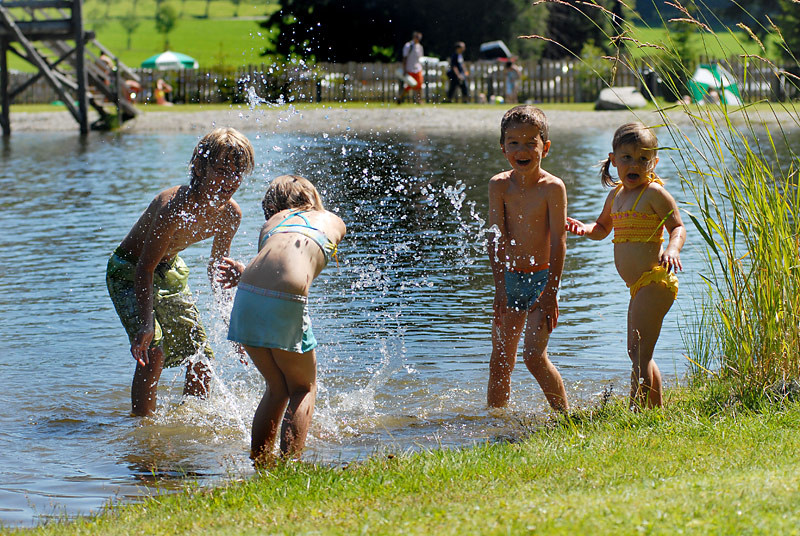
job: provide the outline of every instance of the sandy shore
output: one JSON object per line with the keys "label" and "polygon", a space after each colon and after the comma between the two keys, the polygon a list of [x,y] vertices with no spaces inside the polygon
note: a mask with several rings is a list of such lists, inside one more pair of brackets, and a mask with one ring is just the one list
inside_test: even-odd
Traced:
{"label": "sandy shore", "polygon": [[[262,108],[251,110],[246,107],[233,106],[227,110],[191,111],[145,111],[138,117],[125,123],[121,130],[125,132],[144,133],[181,132],[201,134],[217,126],[230,126],[246,132],[274,133],[295,132],[311,134],[372,133],[403,133],[432,134],[460,132],[492,132],[498,130],[501,117],[508,107],[467,108],[442,106],[372,106],[361,108],[333,107],[300,109],[288,108]],[[551,130],[601,128],[618,125],[633,120],[640,120],[647,124],[663,124],[663,119],[654,111],[583,111],[549,110],[543,105],[550,122]],[[11,113],[11,132],[40,131],[78,131],[78,125],[67,111],[53,112]],[[777,114],[764,113],[756,119],[763,123],[782,124],[785,128],[796,127],[798,120],[784,111]],[[670,120],[678,124],[689,124],[690,118],[681,111],[670,112]],[[90,121],[97,117],[90,115]]]}

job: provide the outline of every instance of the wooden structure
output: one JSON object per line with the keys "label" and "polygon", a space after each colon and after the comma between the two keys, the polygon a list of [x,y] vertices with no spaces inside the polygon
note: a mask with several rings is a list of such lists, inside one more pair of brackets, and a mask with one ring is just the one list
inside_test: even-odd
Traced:
{"label": "wooden structure", "polygon": [[[94,37],[93,32],[84,31],[82,15],[82,0],[0,0],[0,99],[2,106],[0,125],[5,136],[10,135],[10,105],[12,100],[41,78],[46,80],[79,124],[80,132],[84,134],[89,132],[88,106],[93,108],[101,115],[94,128],[109,128],[113,121],[112,114],[104,107],[111,104],[115,109],[118,123],[137,115],[137,110],[124,94],[127,79],[138,83],[138,76],[117,61]],[[8,52],[13,53],[37,68],[37,74],[15,88],[11,88],[8,65]]]}

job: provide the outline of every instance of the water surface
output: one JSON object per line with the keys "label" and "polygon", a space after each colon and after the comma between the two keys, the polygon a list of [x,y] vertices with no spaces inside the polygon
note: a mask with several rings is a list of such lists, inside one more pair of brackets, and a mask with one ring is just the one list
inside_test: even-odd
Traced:
{"label": "water surface", "polygon": [[[158,412],[153,418],[130,418],[129,388],[134,367],[126,337],[107,295],[104,278],[107,258],[155,193],[187,179],[186,163],[198,138],[192,135],[93,134],[88,142],[71,133],[16,133],[2,144],[0,235],[0,307],[2,318],[0,368],[0,523],[27,526],[55,516],[89,513],[109,502],[177,487],[189,480],[207,484],[226,477],[252,474],[248,457],[250,421],[264,384],[254,367],[241,365],[225,337],[224,319],[231,301],[214,301],[204,270],[211,242],[194,245],[182,255],[192,270],[190,281],[216,352],[214,394],[205,402],[181,399],[182,370],[170,369],[162,377]],[[363,458],[377,451],[459,446],[523,435],[531,419],[548,413],[545,399],[523,364],[514,372],[510,410],[490,413],[485,406],[493,284],[483,245],[489,177],[507,167],[496,134],[321,136],[264,134],[255,127],[248,134],[256,147],[257,169],[236,195],[245,217],[233,244],[233,255],[246,262],[253,256],[263,216],[259,204],[269,178],[285,173],[304,174],[319,186],[328,208],[337,212],[349,226],[337,266],[332,263],[314,284],[310,305],[318,339],[319,395],[305,460],[334,463]],[[613,267],[611,239],[599,242],[570,237],[562,290],[560,324],[551,337],[550,356],[563,375],[572,403],[593,404],[605,388],[626,393],[629,363],[625,350],[628,292]],[[578,126],[554,125],[546,169],[563,178],[568,190],[570,215],[590,221],[598,215],[606,195],[594,164],[608,152],[615,125],[589,131]],[[702,258],[692,232],[683,253],[684,273],[679,298],[666,320],[656,356],[663,373],[674,381],[686,371],[679,325],[692,307],[692,289]],[[658,170],[666,178],[678,179],[665,158]],[[671,189],[679,201],[683,198],[676,181]]]}

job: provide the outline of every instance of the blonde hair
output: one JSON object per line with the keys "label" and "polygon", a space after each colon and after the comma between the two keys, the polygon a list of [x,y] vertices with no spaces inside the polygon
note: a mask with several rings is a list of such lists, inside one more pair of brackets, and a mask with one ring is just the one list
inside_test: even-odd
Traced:
{"label": "blonde hair", "polygon": [[234,128],[223,127],[215,129],[200,140],[195,148],[189,164],[191,172],[190,187],[197,187],[206,177],[210,166],[217,161],[224,160],[235,163],[238,172],[242,177],[252,172],[254,168],[254,149],[248,138]]}
{"label": "blonde hair", "polygon": [[[623,125],[616,130],[612,142],[612,152],[616,152],[619,147],[623,145],[632,144],[653,151],[653,156],[657,156],[658,144],[657,137],[652,129],[639,122],[631,122]],[[610,173],[610,168],[611,162],[610,158],[601,161],[601,181],[604,186],[612,187],[618,185],[619,181],[614,180]],[[656,180],[661,181],[659,177],[653,173]]]}
{"label": "blonde hair", "polygon": [[324,210],[322,200],[318,191],[308,179],[295,175],[282,175],[272,180],[269,185],[262,201],[262,208],[267,220],[280,211],[290,209],[303,209]]}
{"label": "blonde hair", "polygon": [[523,124],[535,126],[538,128],[540,136],[543,142],[547,142],[549,128],[547,118],[542,110],[530,105],[519,105],[512,108],[505,113],[501,121],[500,145],[504,144],[506,132],[510,125],[515,124]]}

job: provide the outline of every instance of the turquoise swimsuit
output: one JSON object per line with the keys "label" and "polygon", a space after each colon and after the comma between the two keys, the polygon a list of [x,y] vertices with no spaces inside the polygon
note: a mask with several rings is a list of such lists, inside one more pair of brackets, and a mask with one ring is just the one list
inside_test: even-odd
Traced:
{"label": "turquoise swimsuit", "polygon": [[[272,236],[277,233],[300,233],[314,240],[320,247],[325,258],[325,264],[327,265],[332,257],[336,258],[337,250],[337,245],[326,236],[324,232],[312,226],[307,218],[303,214],[306,210],[302,210],[297,212],[292,212],[266,234],[259,244],[259,250],[263,247],[264,243]],[[298,216],[305,222],[295,224],[285,223],[294,216]]]}
{"label": "turquoise swimsuit", "polygon": [[[228,339],[249,346],[268,348],[276,348],[302,354],[310,351],[318,345],[313,333],[306,296],[286,293],[257,287],[239,282],[230,318]],[[337,245],[320,230],[312,226],[301,210],[291,212],[265,235],[258,246],[260,250],[269,238],[277,233],[300,233],[314,240],[320,247],[324,255],[326,266],[332,256],[336,257]],[[285,223],[295,216],[299,216],[304,223]]]}

